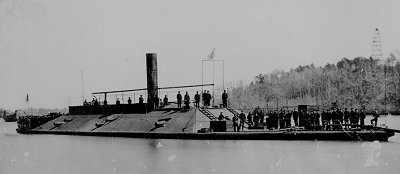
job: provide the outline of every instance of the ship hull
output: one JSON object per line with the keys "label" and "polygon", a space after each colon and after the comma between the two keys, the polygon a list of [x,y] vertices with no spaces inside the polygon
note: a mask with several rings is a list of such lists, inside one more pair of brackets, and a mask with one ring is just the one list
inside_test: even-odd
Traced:
{"label": "ship hull", "polygon": [[343,130],[306,130],[298,128],[292,129],[271,130],[263,129],[253,129],[245,128],[245,130],[240,132],[234,132],[231,119],[234,114],[229,110],[221,107],[217,109],[208,109],[209,113],[225,113],[227,121],[216,121],[211,118],[206,116],[201,110],[197,109],[183,110],[169,109],[154,111],[147,113],[117,114],[105,115],[101,114],[87,115],[66,115],[58,117],[54,119],[45,120],[41,117],[21,117],[18,121],[18,132],[24,134],[45,134],[68,135],[93,136],[124,137],[140,138],[163,139],[193,139],[216,140],[329,140],[352,141],[388,141],[388,138],[394,135],[394,131],[387,129],[369,127],[365,129]]}
{"label": "ship hull", "polygon": [[291,132],[283,131],[274,131],[252,132],[223,132],[201,133],[171,133],[157,132],[153,133],[145,132],[138,132],[116,131],[103,132],[73,131],[62,131],[58,130],[52,131],[28,130],[16,130],[20,133],[25,134],[45,134],[68,135],[93,136],[118,137],[144,138],[159,139],[190,139],[213,140],[319,140],[324,141],[328,140],[343,141],[388,141],[388,138],[394,135],[394,133],[382,130],[356,131],[289,131]]}

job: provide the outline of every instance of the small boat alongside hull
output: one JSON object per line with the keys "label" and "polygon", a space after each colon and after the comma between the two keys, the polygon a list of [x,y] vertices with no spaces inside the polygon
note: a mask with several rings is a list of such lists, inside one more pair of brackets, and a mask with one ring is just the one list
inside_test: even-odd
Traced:
{"label": "small boat alongside hull", "polygon": [[5,122],[16,122],[17,120],[16,114],[12,114],[10,115],[4,115],[3,118]]}

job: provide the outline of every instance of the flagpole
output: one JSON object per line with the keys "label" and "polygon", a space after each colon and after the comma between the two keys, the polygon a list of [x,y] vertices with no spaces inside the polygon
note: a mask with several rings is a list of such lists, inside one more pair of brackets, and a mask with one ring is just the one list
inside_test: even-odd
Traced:
{"label": "flagpole", "polygon": [[82,80],[81,78],[82,82],[82,103],[84,103],[84,79],[82,78],[84,78],[83,74],[83,70],[81,70],[81,74]]}
{"label": "flagpole", "polygon": [[[201,76],[202,80],[202,85],[201,89],[202,89],[201,93],[203,93],[203,86],[204,82],[203,77],[203,64],[204,60],[200,60],[202,61],[202,78]],[[200,96],[203,97],[203,96],[204,95]],[[204,100],[204,99],[203,98],[203,100]]]}
{"label": "flagpole", "polygon": [[[215,72],[215,61],[213,58],[213,84],[215,84],[214,76]],[[215,85],[213,85],[213,96],[212,94],[213,101],[213,105],[214,107],[214,103],[215,101],[214,102],[215,97],[214,94],[215,96],[214,90],[215,86],[214,88]]]}
{"label": "flagpole", "polygon": [[224,60],[222,60],[223,67],[222,65],[223,74],[222,79],[223,79],[222,82],[223,80],[222,86],[223,84],[223,90],[225,90],[224,85]]}

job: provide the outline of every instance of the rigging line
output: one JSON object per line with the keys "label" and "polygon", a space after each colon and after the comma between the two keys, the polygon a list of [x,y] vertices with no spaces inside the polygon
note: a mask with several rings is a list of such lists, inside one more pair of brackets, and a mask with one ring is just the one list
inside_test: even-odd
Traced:
{"label": "rigging line", "polygon": [[188,126],[189,123],[193,118],[196,114],[196,112],[194,112],[191,117],[190,120],[188,120],[187,124],[185,126],[182,130],[183,133],[184,131],[184,130],[191,126],[195,123],[195,121],[193,122],[189,125]]}

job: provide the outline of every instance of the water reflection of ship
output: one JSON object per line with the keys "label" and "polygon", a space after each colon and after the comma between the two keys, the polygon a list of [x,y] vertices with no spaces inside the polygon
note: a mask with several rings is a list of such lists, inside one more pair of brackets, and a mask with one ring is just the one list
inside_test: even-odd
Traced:
{"label": "water reflection of ship", "polygon": [[[49,121],[42,121],[40,117],[21,117],[18,121],[18,132],[29,134],[53,134],[76,135],[103,136],[112,136],[146,138],[194,139],[248,139],[271,140],[352,140],[375,141],[373,140],[386,141],[399,130],[368,126],[345,130],[323,130],[315,129],[309,130],[299,127],[269,130],[264,127],[249,127],[246,131],[234,132],[232,118],[239,115],[238,111],[232,108],[224,108],[220,106],[216,106],[197,108],[192,106],[187,108],[181,108],[174,102],[169,102],[168,105],[161,107],[156,107],[156,103],[159,99],[159,89],[182,88],[188,88],[201,85],[196,85],[173,87],[159,88],[157,74],[157,60],[155,52],[146,54],[147,76],[147,88],[131,90],[111,91],[97,92],[92,94],[100,94],[104,95],[104,100],[107,100],[107,94],[118,93],[132,91],[147,90],[147,103],[123,104],[118,103],[114,104],[102,104],[92,105],[70,106],[68,115],[63,115]],[[216,116],[222,112],[225,117],[225,121],[218,121]]]}

